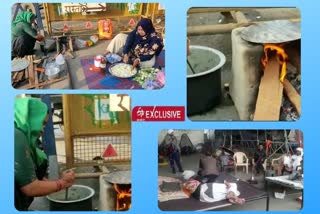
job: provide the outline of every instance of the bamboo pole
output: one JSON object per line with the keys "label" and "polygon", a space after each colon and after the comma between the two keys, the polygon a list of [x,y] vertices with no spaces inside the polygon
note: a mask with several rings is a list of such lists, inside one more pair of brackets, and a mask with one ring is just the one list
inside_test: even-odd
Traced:
{"label": "bamboo pole", "polygon": [[48,9],[48,3],[43,3],[43,7],[45,19],[45,21],[47,28],[48,34],[51,35],[52,33],[52,28],[50,20],[50,17]]}
{"label": "bamboo pole", "polygon": [[234,29],[241,26],[241,24],[234,23],[230,23],[228,24],[223,24],[211,25],[195,26],[191,26],[187,28],[187,34],[188,36],[207,35],[225,33],[229,33]]}
{"label": "bamboo pole", "polygon": [[[232,7],[228,8],[229,7],[224,8],[220,8],[204,7],[193,7],[195,8],[190,8],[187,13],[189,14],[202,13],[208,13],[223,12],[240,11],[253,11],[257,9],[257,8],[249,8],[242,7],[236,8]],[[263,8],[258,8],[259,9],[265,9]]]}
{"label": "bamboo pole", "polygon": [[249,22],[245,15],[240,11],[232,11],[230,12],[234,20],[238,23],[247,23]]}
{"label": "bamboo pole", "polygon": [[[187,35],[190,36],[207,35],[216,34],[229,33],[234,29],[240,27],[245,27],[253,24],[260,23],[258,22],[250,22],[246,23],[235,23],[221,24],[211,25],[193,26],[189,26],[187,29]],[[295,22],[299,22],[301,20],[299,19],[289,19],[289,21]]]}
{"label": "bamboo pole", "polygon": [[63,113],[64,125],[64,133],[65,139],[66,159],[66,167],[68,168],[72,168],[74,163],[74,155],[72,137],[72,124],[71,119],[72,119],[70,115],[71,111],[70,106],[70,97],[68,97],[73,95],[68,95],[64,94],[63,97],[62,102],[63,100],[63,109],[64,115]]}

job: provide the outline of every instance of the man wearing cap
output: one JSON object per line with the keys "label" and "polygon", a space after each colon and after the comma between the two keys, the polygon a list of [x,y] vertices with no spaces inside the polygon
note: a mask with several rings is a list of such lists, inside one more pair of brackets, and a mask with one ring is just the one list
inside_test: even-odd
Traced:
{"label": "man wearing cap", "polygon": [[177,139],[174,135],[174,131],[175,130],[171,129],[170,130],[169,129],[165,138],[165,142],[167,153],[168,159],[169,157],[170,166],[172,170],[172,173],[176,174],[176,171],[175,164],[178,168],[179,172],[183,172],[183,169],[181,165],[180,156],[180,151]]}

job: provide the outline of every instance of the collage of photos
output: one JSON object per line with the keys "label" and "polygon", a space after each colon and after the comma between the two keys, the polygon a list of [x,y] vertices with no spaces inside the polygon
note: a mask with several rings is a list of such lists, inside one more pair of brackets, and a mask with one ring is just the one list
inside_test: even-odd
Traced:
{"label": "collage of photos", "polygon": [[[14,92],[14,165],[14,205],[17,211],[130,211],[136,200],[146,200],[131,195],[142,195],[159,206],[149,213],[172,211],[296,211],[303,209],[304,177],[304,130],[299,126],[287,126],[285,122],[294,122],[301,119],[301,11],[294,7],[213,7],[189,7],[185,14],[186,30],[183,35],[174,35],[168,22],[175,22],[165,15],[169,7],[162,1],[149,3],[135,2],[93,2],[85,3],[65,2],[55,3],[35,2],[13,3],[11,9],[11,88]],[[183,107],[183,120],[163,124],[160,129],[150,123],[147,128],[134,119],[133,109],[141,104],[135,101],[145,97],[146,105],[155,111],[154,99],[161,100],[160,110],[169,107]],[[175,50],[177,55],[183,55],[184,68],[171,62],[181,58],[166,58],[166,35],[175,38],[178,46],[183,42],[183,49]],[[157,171],[152,188],[157,195],[148,195],[141,181],[131,181],[146,171],[150,174]],[[228,129],[216,124],[222,121],[234,122],[247,121],[246,129]],[[159,168],[131,165],[131,160],[142,155]],[[139,143],[148,143],[155,148],[157,142],[157,158],[151,152],[139,154]],[[171,86],[182,82],[187,82],[183,90],[171,91]],[[266,125],[270,129],[255,125],[257,121],[267,123],[274,122],[274,126]],[[184,103],[175,103],[175,96],[184,97]],[[186,76],[181,80],[173,77],[181,72]],[[140,211],[141,207],[133,209],[134,213]],[[147,90],[158,90],[147,95]],[[166,59],[168,68],[170,72],[165,71]],[[185,129],[178,123],[185,123]],[[144,131],[148,136],[143,139]],[[77,92],[65,92],[70,89]],[[174,82],[166,81],[174,78]],[[133,89],[147,89],[138,91]]]}
{"label": "collage of photos", "polygon": [[160,131],[158,139],[158,206],[163,211],[198,211],[221,210],[227,211],[248,210],[266,211],[277,210],[300,210],[302,206],[303,184],[303,139],[302,132],[298,130],[214,130],[210,129],[198,130],[176,130],[171,129]]}

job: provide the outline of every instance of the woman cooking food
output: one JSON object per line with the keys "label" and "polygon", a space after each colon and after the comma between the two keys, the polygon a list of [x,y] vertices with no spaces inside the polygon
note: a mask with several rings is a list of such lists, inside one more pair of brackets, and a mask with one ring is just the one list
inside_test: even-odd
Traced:
{"label": "woman cooking food", "polygon": [[134,67],[140,65],[140,67],[150,67],[154,66],[156,60],[156,56],[158,56],[163,48],[163,40],[155,30],[151,20],[146,18],[142,18],[138,23],[135,29],[129,35],[123,34],[119,34],[111,41],[106,50],[105,55],[111,53],[115,53],[123,56],[123,63],[132,63]]}
{"label": "woman cooking food", "polygon": [[45,180],[43,171],[46,171],[47,161],[46,153],[39,149],[37,143],[39,138],[48,119],[48,109],[46,104],[35,98],[16,98],[14,108],[14,144],[15,155],[14,158],[15,162],[14,164],[15,196],[15,206],[18,211],[27,211],[34,198],[32,197],[44,196],[71,186],[74,182],[75,176],[73,170],[68,170],[63,172],[60,179],[56,180]]}
{"label": "woman cooking food", "polygon": [[35,22],[36,16],[36,15],[31,12],[27,11],[23,11],[17,15],[15,21],[12,22],[11,29],[11,38],[12,54],[12,58],[17,57],[23,57],[26,55],[34,55],[33,51],[35,44],[36,40],[41,41],[45,38],[41,35],[39,33],[38,35],[36,30],[32,28],[32,24]]}

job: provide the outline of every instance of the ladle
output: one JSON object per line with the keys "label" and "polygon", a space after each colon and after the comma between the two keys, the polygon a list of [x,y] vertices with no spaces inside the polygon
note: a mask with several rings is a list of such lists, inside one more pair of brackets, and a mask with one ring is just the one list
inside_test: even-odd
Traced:
{"label": "ladle", "polygon": [[188,59],[187,58],[187,63],[189,67],[193,74],[195,74],[195,72],[190,63]]}

